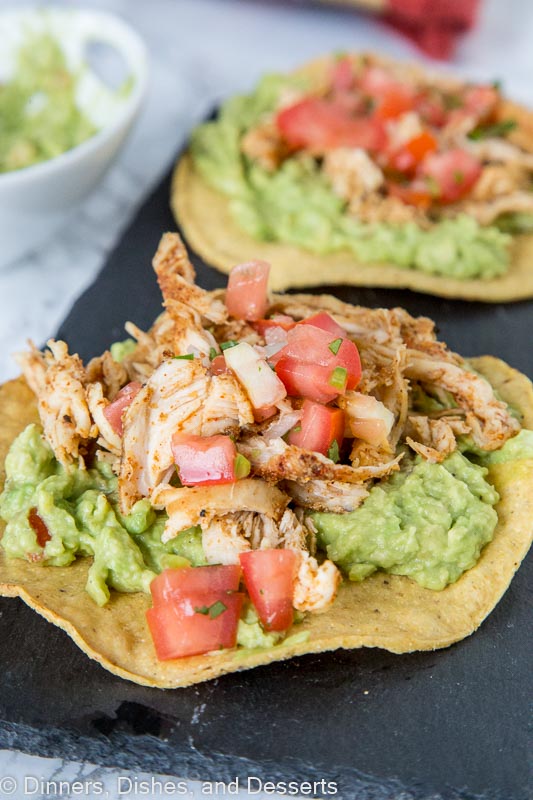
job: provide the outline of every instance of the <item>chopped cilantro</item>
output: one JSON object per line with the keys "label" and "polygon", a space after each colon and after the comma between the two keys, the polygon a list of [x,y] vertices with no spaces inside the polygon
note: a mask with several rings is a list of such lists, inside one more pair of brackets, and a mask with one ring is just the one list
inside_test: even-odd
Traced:
{"label": "chopped cilantro", "polygon": [[463,171],[457,170],[455,171],[454,172],[454,180],[457,185],[462,184],[464,181],[465,176]]}
{"label": "chopped cilantro", "polygon": [[213,347],[211,347],[209,351],[209,359],[212,361],[218,354],[217,350]]}
{"label": "chopped cilantro", "polygon": [[338,441],[334,440],[330,446],[327,453],[328,457],[336,464],[339,460],[339,448]]}
{"label": "chopped cilantro", "polygon": [[302,426],[300,425],[296,425],[292,430],[293,433],[296,433],[301,432],[302,428]]}
{"label": "chopped cilantro", "polygon": [[174,356],[173,358],[176,360],[194,360],[194,354],[190,353],[189,354]]}
{"label": "chopped cilantro", "polygon": [[342,343],[342,338],[337,338],[328,345],[329,349],[332,353],[336,355],[337,354]]}
{"label": "chopped cilantro", "polygon": [[329,381],[329,385],[340,391],[343,391],[346,385],[347,379],[347,369],[343,367],[336,367],[332,372]]}
{"label": "chopped cilantro", "polygon": [[227,610],[227,606],[221,601],[217,601],[210,606],[202,606],[194,608],[195,613],[205,615],[210,617],[210,619],[215,619]]}
{"label": "chopped cilantro", "polygon": [[236,346],[240,343],[234,340],[228,340],[228,341],[221,343],[220,346],[222,351]]}
{"label": "chopped cilantro", "polygon": [[467,134],[469,139],[474,140],[480,140],[493,137],[503,137],[516,128],[517,124],[516,120],[509,119],[486,125],[479,125]]}

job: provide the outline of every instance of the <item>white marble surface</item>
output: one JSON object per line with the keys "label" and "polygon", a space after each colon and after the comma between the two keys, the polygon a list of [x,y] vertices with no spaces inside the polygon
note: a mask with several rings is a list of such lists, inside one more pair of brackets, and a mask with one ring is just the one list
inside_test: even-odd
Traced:
{"label": "white marble surface", "polygon": [[[147,102],[136,129],[113,169],[92,197],[66,221],[64,229],[40,251],[0,272],[0,381],[18,373],[11,356],[30,337],[40,344],[53,333],[76,297],[91,283],[133,212],[170,163],[172,157],[192,127],[218,98],[250,86],[263,71],[287,68],[326,50],[377,48],[398,56],[411,57],[414,51],[408,43],[372,20],[340,10],[308,8],[282,2],[245,0],[87,0],[83,5],[114,10],[132,23],[146,39],[151,53],[151,82]],[[464,38],[452,66],[477,79],[502,78],[510,94],[533,105],[533,4],[528,0],[485,0],[478,30]],[[70,764],[0,751],[0,796],[45,798],[76,796],[42,789],[25,793],[24,775],[41,779],[102,781],[107,798],[147,796],[133,791],[119,795],[118,773],[89,765]],[[201,784],[189,785],[190,796],[203,797]],[[14,0],[0,0],[0,9],[14,5]],[[102,796],[89,789],[82,797]],[[12,776],[18,785],[10,784],[1,782]],[[18,0],[16,6],[37,4]],[[71,1],[56,5],[79,5]]]}

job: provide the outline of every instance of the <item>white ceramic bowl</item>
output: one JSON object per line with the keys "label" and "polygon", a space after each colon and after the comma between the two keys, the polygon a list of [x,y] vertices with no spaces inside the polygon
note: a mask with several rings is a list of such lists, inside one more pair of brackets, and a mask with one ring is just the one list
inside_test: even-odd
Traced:
{"label": "white ceramic bowl", "polygon": [[145,46],[137,34],[119,18],[109,13],[89,10],[48,9],[44,10],[19,10],[0,12],[0,80],[13,70],[17,50],[28,30],[37,31],[44,29],[51,32],[60,43],[65,55],[69,69],[76,69],[84,64],[87,44],[104,44],[112,48],[123,62],[132,82],[130,91],[123,96],[112,98],[104,83],[87,68],[83,69],[76,95],[77,104],[98,128],[98,132],[79,146],[47,161],[19,170],[0,174],[0,267],[9,264],[24,254],[34,250],[65,222],[69,213],[90,193],[111,164],[129,132],[141,105],[147,82],[147,55]]}

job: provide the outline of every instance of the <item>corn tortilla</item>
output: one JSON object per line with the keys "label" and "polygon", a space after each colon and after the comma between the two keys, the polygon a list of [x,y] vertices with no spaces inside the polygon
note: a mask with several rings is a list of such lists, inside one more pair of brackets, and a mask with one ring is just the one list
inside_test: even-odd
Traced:
{"label": "corn tortilla", "polygon": [[[407,269],[388,264],[358,262],[352,252],[344,251],[323,255],[318,255],[298,247],[280,242],[259,241],[243,231],[230,213],[228,198],[208,185],[195,169],[190,154],[184,154],[175,168],[171,190],[171,206],[175,217],[190,247],[209,264],[227,274],[236,263],[259,258],[271,262],[270,288],[277,291],[320,285],[351,285],[408,289],[446,297],[489,302],[516,301],[533,296],[533,234],[514,235],[511,247],[509,269],[504,275],[491,279],[473,279],[463,280],[426,273],[417,269]],[[509,141],[533,153],[533,111],[503,98],[496,115],[502,120],[512,118],[518,122],[517,127],[508,137]],[[324,57],[307,64],[297,72],[306,75],[315,87],[324,81],[331,63],[331,57]],[[463,84],[456,78],[423,72],[417,65],[401,65],[415,77],[422,74],[436,84],[452,89]],[[393,65],[393,61],[371,55],[374,62]]]}
{"label": "corn tortilla", "polygon": [[[501,598],[531,544],[533,529],[533,459],[494,465],[490,469],[490,477],[501,496],[497,509],[499,520],[493,540],[484,549],[476,566],[463,574],[459,580],[440,592],[426,589],[405,577],[376,573],[361,583],[344,583],[333,606],[325,613],[311,615],[293,632],[310,631],[307,641],[258,650],[234,650],[164,662],[157,661],[145,618],[151,600],[147,595],[113,593],[110,603],[98,608],[85,591],[89,559],[79,559],[68,567],[47,567],[0,555],[0,595],[20,598],[46,619],[64,630],[88,656],[116,675],[142,685],[163,688],[187,686],[225,674],[308,653],[323,652],[340,648],[379,647],[397,653],[443,648],[472,634]],[[34,396],[23,379],[19,378],[0,387],[0,460],[2,464],[13,438],[28,424],[38,419]],[[482,356],[470,363],[487,377],[505,400],[523,412],[523,426],[533,429],[533,387],[529,379],[500,360]]]}

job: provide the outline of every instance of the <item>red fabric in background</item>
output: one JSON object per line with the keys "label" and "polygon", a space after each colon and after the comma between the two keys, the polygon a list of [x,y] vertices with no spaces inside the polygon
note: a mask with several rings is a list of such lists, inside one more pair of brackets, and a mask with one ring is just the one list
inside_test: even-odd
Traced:
{"label": "red fabric in background", "polygon": [[473,27],[476,21],[480,0],[389,0],[389,10],[385,16],[385,22],[408,37],[430,56],[442,59],[448,58],[453,52],[458,36]]}

